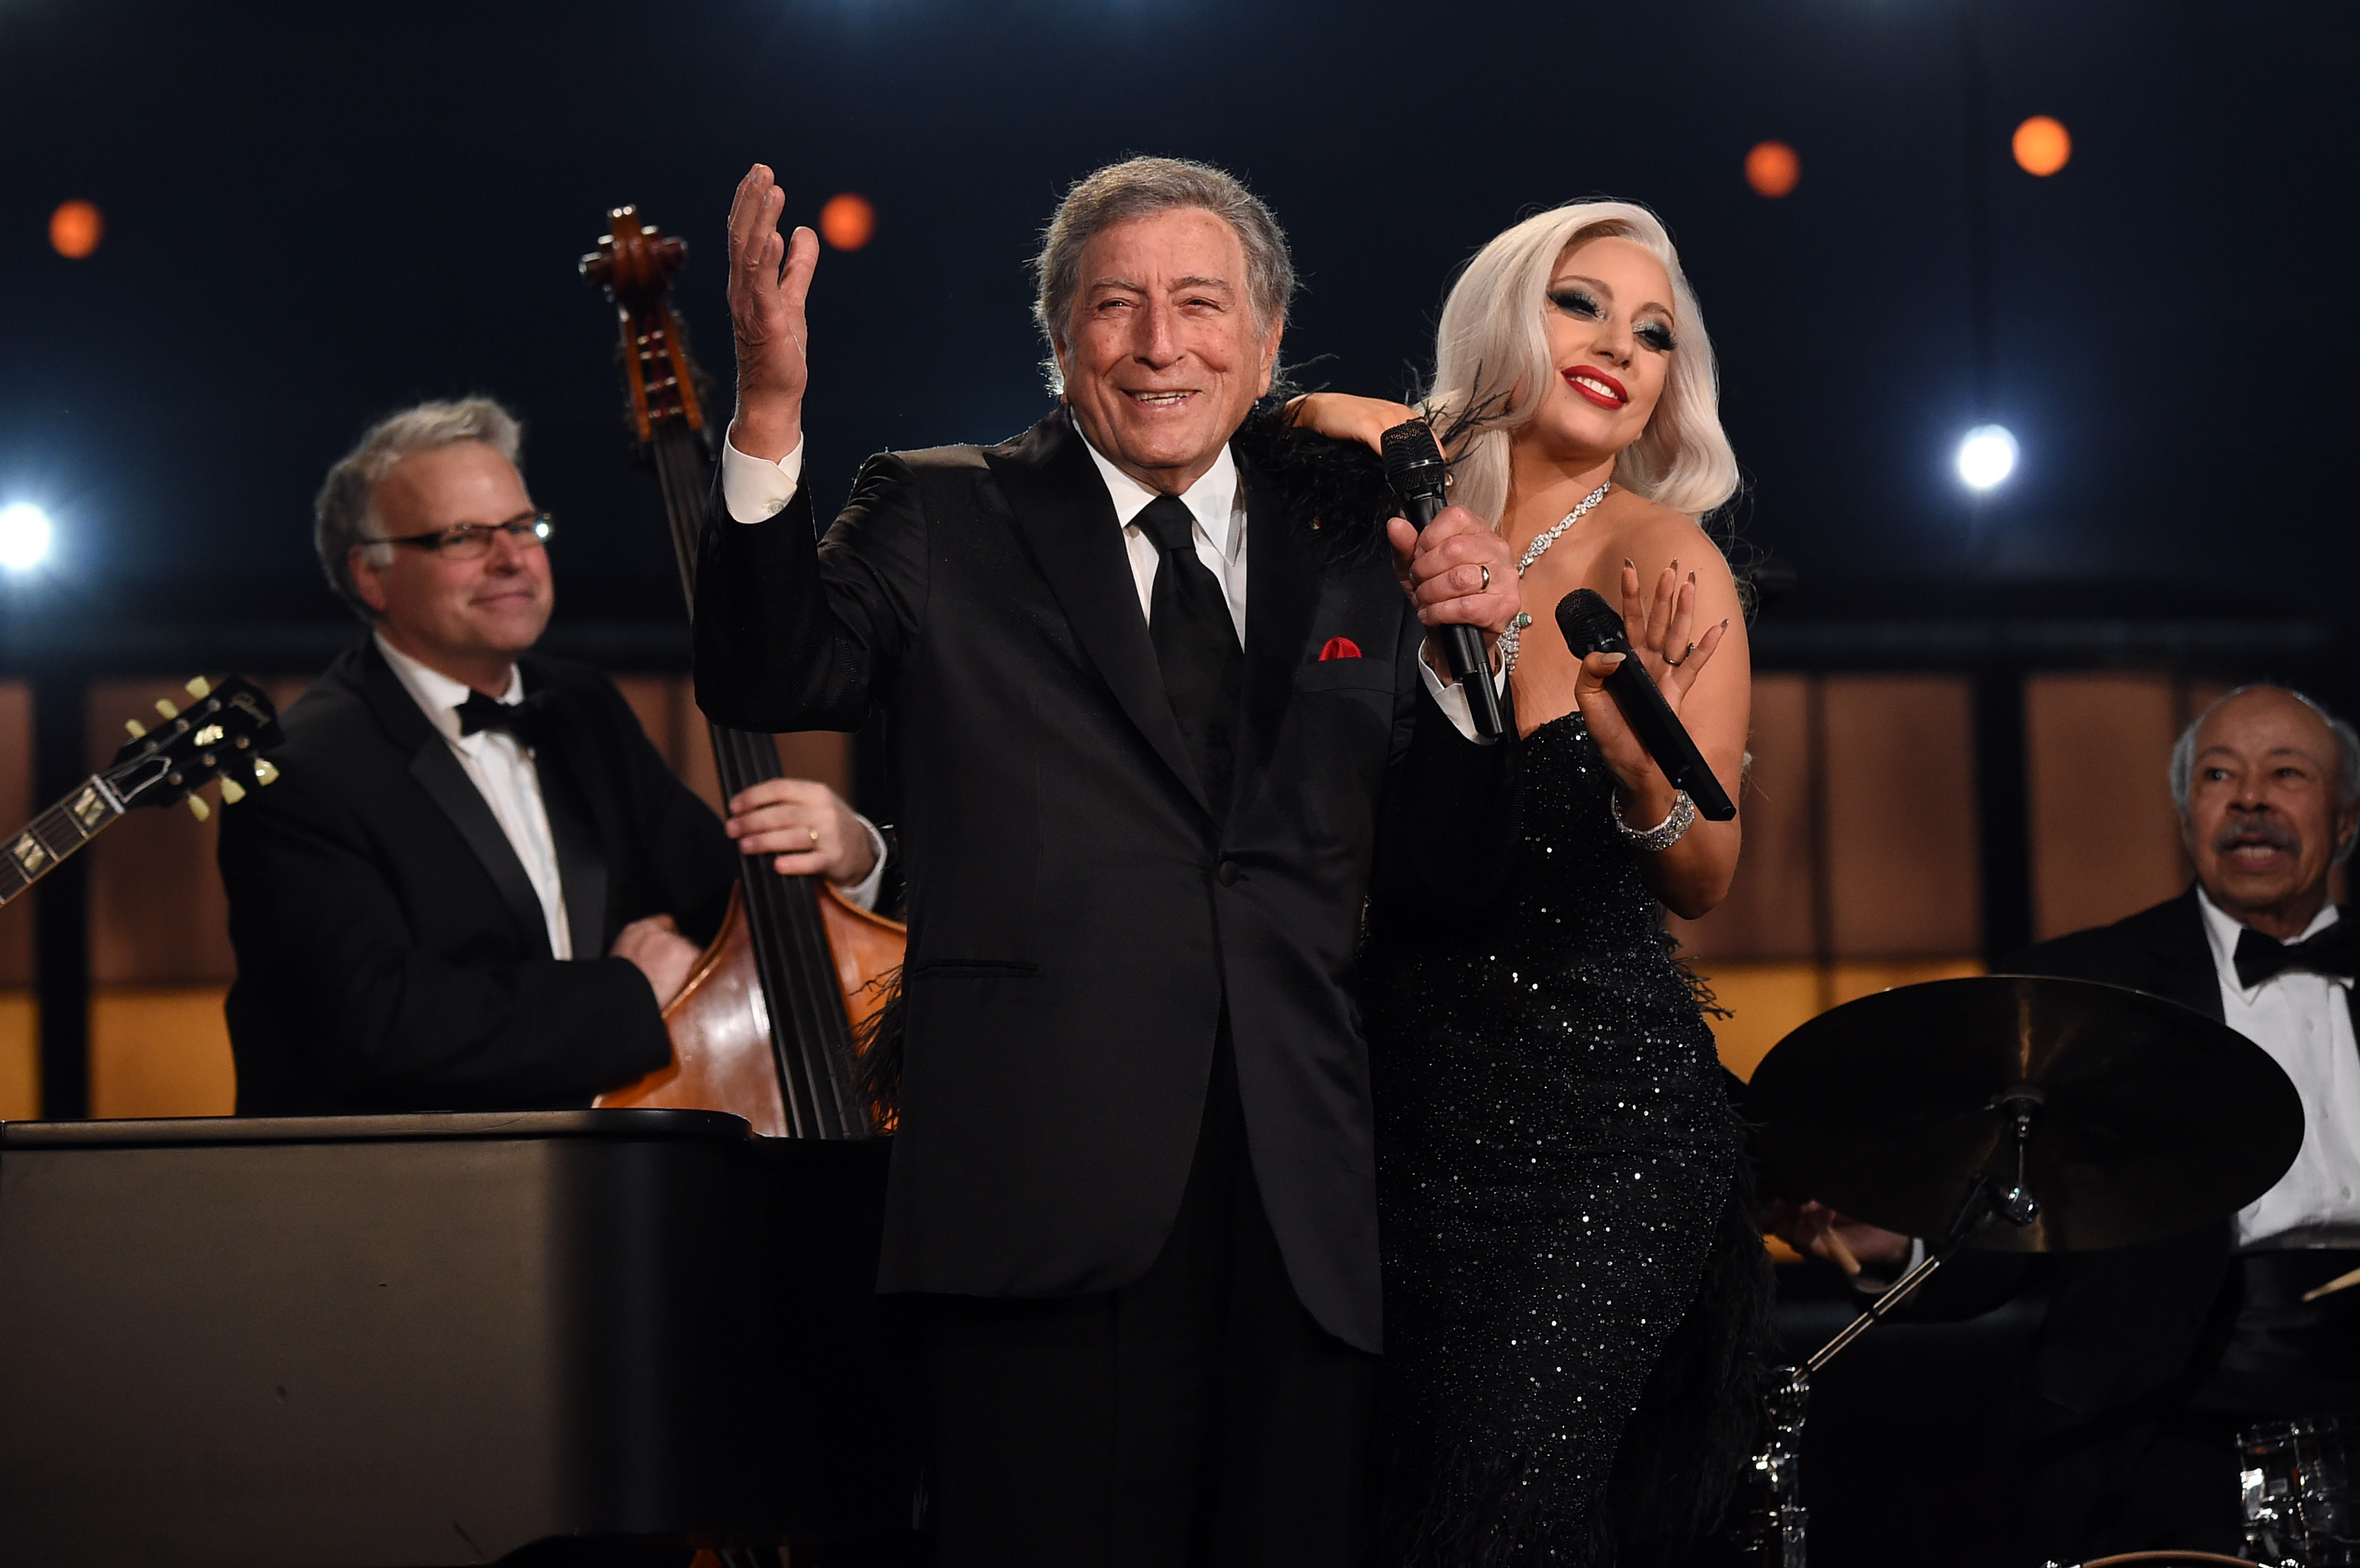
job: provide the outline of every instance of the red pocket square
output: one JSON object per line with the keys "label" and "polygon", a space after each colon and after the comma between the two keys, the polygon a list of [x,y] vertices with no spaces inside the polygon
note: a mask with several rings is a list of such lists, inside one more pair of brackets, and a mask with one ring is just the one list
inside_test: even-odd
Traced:
{"label": "red pocket square", "polygon": [[1329,639],[1324,645],[1319,654],[1319,660],[1323,662],[1337,659],[1358,659],[1362,657],[1361,652],[1356,643],[1348,638],[1338,636]]}

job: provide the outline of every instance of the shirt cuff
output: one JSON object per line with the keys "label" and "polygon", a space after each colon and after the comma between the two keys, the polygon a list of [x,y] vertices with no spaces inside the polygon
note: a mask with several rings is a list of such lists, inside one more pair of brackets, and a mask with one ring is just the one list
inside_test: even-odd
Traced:
{"label": "shirt cuff", "polygon": [[869,872],[858,883],[849,885],[837,885],[836,891],[847,901],[864,911],[874,912],[876,902],[886,871],[887,847],[879,828],[865,817],[855,813],[856,818],[868,836],[873,851],[873,862]]}
{"label": "shirt cuff", "polygon": [[784,458],[774,461],[754,458],[738,450],[726,436],[722,455],[722,488],[725,503],[733,520],[742,523],[764,522],[783,509],[792,498],[799,481],[804,444],[803,440]]}
{"label": "shirt cuff", "polygon": [[[1428,692],[1441,710],[1453,723],[1462,737],[1471,741],[1479,740],[1472,719],[1470,701],[1459,683],[1444,684],[1420,652],[1417,666]],[[1508,673],[1503,668],[1493,672],[1492,676],[1495,691],[1505,696]]]}

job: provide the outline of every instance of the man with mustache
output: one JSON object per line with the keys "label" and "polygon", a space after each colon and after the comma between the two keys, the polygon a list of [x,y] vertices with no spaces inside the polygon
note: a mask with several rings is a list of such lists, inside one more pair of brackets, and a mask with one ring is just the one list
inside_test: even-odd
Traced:
{"label": "man with mustache", "polygon": [[1349,981],[1371,877],[1415,878],[1438,907],[1480,899],[1508,863],[1513,744],[1477,744],[1428,660],[1429,630],[1461,622],[1496,635],[1517,608],[1507,547],[1472,513],[1450,508],[1422,532],[1377,515],[1300,517],[1240,432],[1272,386],[1294,278],[1283,235],[1262,202],[1218,169],[1141,158],[1098,170],[1069,192],[1044,233],[1035,304],[1059,403],[1015,440],[873,457],[817,550],[801,445],[815,236],[778,232],[784,199],[767,167],[742,181],[728,224],[738,397],[698,579],[696,689],[710,716],[740,727],[857,729],[874,705],[889,713],[910,908],[905,1043],[879,1288],[920,1299],[934,1560],[944,1565],[1337,1568],[1352,1560],[1381,1319],[1369,1068]]}
{"label": "man with mustache", "polygon": [[2307,1127],[2300,1157],[2278,1184],[2232,1221],[2153,1245],[2050,1257],[2049,1308],[2019,1396],[2018,1422],[2028,1486],[2028,1543],[2036,1556],[2068,1562],[2151,1548],[2238,1552],[2242,1527],[2234,1431],[2260,1420],[2360,1411],[2360,1289],[2302,1302],[2303,1292],[2360,1266],[2360,1043],[2353,1009],[2360,927],[2328,900],[2329,870],[2350,853],[2360,819],[2360,736],[2315,703],[2280,686],[2253,685],[2230,693],[2188,727],[2174,750],[2170,772],[2196,883],[2180,896],[2115,924],[2037,945],[2006,969],[2133,986],[2222,1019],[2267,1050],[2301,1092]]}

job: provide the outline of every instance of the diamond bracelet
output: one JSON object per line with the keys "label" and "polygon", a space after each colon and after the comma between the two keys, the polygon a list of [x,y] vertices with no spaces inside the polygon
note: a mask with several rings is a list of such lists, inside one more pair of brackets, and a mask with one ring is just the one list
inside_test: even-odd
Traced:
{"label": "diamond bracelet", "polygon": [[1637,848],[1651,852],[1658,852],[1677,844],[1692,825],[1697,816],[1692,800],[1686,790],[1677,792],[1669,813],[1663,822],[1651,828],[1642,830],[1632,828],[1624,820],[1621,812],[1619,800],[1610,796],[1610,812],[1618,829],[1624,839]]}

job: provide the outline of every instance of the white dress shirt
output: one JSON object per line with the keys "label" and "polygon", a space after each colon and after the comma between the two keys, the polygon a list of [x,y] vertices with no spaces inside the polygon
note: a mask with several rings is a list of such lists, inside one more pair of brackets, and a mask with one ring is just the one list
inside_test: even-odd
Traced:
{"label": "white dress shirt", "polygon": [[[2199,900],[2217,972],[2226,1024],[2260,1046],[2287,1072],[2300,1093],[2306,1124],[2303,1144],[2294,1164],[2274,1187],[2235,1216],[2234,1239],[2240,1249],[2360,1245],[2360,1046],[2355,1045],[2346,981],[2305,970],[2286,970],[2247,991],[2238,980],[2233,958],[2243,926],[2213,905],[2200,888]],[[2331,903],[2307,926],[2299,941],[2337,922],[2340,914]]]}
{"label": "white dress shirt", "polygon": [[[451,747],[461,766],[488,805],[532,885],[542,909],[552,952],[560,960],[574,957],[555,849],[530,751],[507,731],[486,730],[463,736],[458,710],[471,694],[471,688],[400,652],[377,633],[376,645],[410,695]],[[525,695],[520,674],[513,665],[500,703],[520,704]]]}
{"label": "white dress shirt", "polygon": [[[1233,457],[1226,444],[1207,473],[1179,497],[1193,514],[1198,559],[1223,587],[1241,645],[1245,637],[1248,598],[1247,510]],[[783,459],[770,461],[750,457],[726,439],[723,453],[721,489],[731,518],[742,523],[760,522],[776,514],[792,499],[801,474],[803,443]],[[1143,618],[1152,615],[1153,585],[1160,564],[1160,549],[1137,523],[1137,517],[1158,495],[1114,466],[1084,436],[1084,444],[1106,486],[1122,531]],[[1455,684],[1446,685],[1422,659],[1418,668],[1430,694],[1464,737],[1475,739],[1467,695]],[[1494,680],[1504,690],[1505,674],[1501,671]]]}
{"label": "white dress shirt", "polygon": [[[450,743],[464,770],[486,801],[531,882],[544,911],[553,956],[562,959],[574,956],[559,869],[531,751],[505,731],[487,730],[463,736],[457,711],[473,689],[425,666],[392,647],[380,633],[375,642],[413,699]],[[869,872],[854,885],[837,885],[837,893],[862,910],[873,910],[886,868],[886,845],[877,826],[856,812],[855,818],[869,837],[873,857]],[[498,700],[509,706],[522,702],[524,695],[520,673],[512,665],[508,689]]]}

